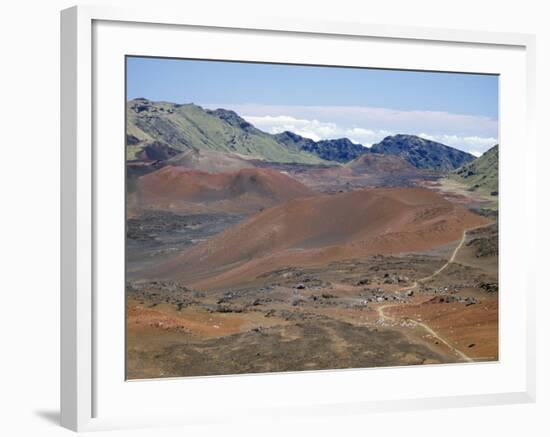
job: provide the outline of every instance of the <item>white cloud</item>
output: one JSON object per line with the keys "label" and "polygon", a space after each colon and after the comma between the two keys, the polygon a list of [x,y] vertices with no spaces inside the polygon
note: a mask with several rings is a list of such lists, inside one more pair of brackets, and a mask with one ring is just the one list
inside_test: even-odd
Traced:
{"label": "white cloud", "polygon": [[385,130],[374,130],[355,127],[348,130],[348,134],[344,136],[346,136],[352,140],[368,147],[372,146],[372,145],[381,141],[386,137],[394,134],[395,133]]}
{"label": "white cloud", "polygon": [[399,133],[421,135],[474,154],[480,154],[498,142],[498,121],[485,116],[464,115],[438,111],[409,111],[363,106],[302,106],[251,104],[202,104],[208,108],[220,108],[232,109],[259,128],[270,133],[276,133],[288,130],[315,140],[346,137],[355,142],[368,146],[380,141],[386,136]]}
{"label": "white cloud", "polygon": [[457,114],[439,111],[410,111],[364,106],[304,106],[252,104],[205,104],[204,107],[232,109],[241,115],[258,116],[273,116],[284,115],[298,119],[315,120],[322,122],[334,123],[339,126],[354,127],[361,127],[376,130],[384,130],[400,132],[434,132],[451,135],[474,136],[486,137],[490,136],[495,137],[498,131],[498,121],[484,116],[480,116]]}
{"label": "white cloud", "polygon": [[[290,131],[311,139],[318,141],[322,139],[332,139],[345,137],[356,143],[369,147],[388,136],[400,132],[394,132],[386,130],[376,130],[357,127],[348,128],[339,126],[335,123],[295,118],[287,115],[274,116],[270,115],[262,116],[254,116],[244,115],[245,119],[260,129],[273,134],[285,131]],[[497,138],[489,137],[427,134],[423,132],[418,134],[421,137],[442,143],[478,156],[498,142]]]}
{"label": "white cloud", "polygon": [[498,143],[498,139],[491,137],[467,136],[462,137],[455,135],[432,135],[424,133],[420,133],[419,136],[428,139],[442,143],[452,147],[466,151],[476,156],[480,156],[487,150]]}
{"label": "white cloud", "polygon": [[347,128],[339,126],[335,123],[314,120],[300,119],[285,115],[273,116],[269,115],[263,116],[255,116],[243,115],[245,119],[260,129],[273,134],[279,133],[285,131],[290,131],[298,134],[304,137],[318,141],[322,139],[348,138],[352,141],[366,146],[370,146],[387,136],[392,134],[392,132],[381,130],[377,131],[358,127]]}

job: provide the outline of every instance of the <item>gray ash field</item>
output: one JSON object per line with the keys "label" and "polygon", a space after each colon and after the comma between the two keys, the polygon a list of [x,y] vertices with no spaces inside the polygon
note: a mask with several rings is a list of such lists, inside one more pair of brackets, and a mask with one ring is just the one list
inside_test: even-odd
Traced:
{"label": "gray ash field", "polygon": [[242,216],[221,213],[184,215],[169,211],[157,210],[146,210],[136,217],[128,218],[126,228],[127,237],[126,242],[126,271],[128,279],[134,278],[136,272],[142,271],[147,268],[153,268],[159,262],[169,258],[173,254],[199,243],[237,223],[242,220]]}

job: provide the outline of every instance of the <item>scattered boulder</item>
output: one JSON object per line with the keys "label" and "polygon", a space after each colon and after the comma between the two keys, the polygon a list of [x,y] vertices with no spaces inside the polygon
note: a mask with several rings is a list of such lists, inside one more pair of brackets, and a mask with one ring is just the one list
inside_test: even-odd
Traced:
{"label": "scattered boulder", "polygon": [[498,283],[490,282],[483,282],[479,284],[478,287],[483,289],[484,290],[489,293],[494,293],[498,292]]}
{"label": "scattered boulder", "polygon": [[223,313],[242,313],[243,311],[244,310],[240,307],[233,307],[221,305],[217,305],[215,309],[216,312]]}

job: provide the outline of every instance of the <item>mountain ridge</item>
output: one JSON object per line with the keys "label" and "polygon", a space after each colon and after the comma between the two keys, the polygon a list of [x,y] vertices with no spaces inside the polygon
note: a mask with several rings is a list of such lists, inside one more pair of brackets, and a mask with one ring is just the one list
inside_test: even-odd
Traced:
{"label": "mountain ridge", "polygon": [[359,144],[353,143],[350,139],[346,138],[328,139],[317,141],[310,139],[289,131],[285,131],[274,135],[277,140],[293,150],[300,150],[313,153],[325,160],[346,163],[351,161],[364,154],[368,153],[369,149]]}
{"label": "mountain ridge", "polygon": [[126,144],[128,160],[163,160],[174,159],[179,153],[191,150],[200,150],[218,152],[269,162],[324,165],[346,164],[368,153],[399,156],[416,168],[433,170],[448,173],[476,159],[473,155],[440,143],[413,135],[399,134],[387,137],[378,143],[369,148],[353,142],[348,138],[327,139],[316,141],[287,130],[277,134],[269,134],[257,128],[234,111],[222,108],[214,109],[206,109],[192,103],[153,102],[145,98],[137,98],[127,102],[127,117]]}
{"label": "mountain ridge", "polygon": [[373,145],[370,149],[371,152],[401,156],[411,164],[418,168],[446,171],[451,171],[475,159],[475,156],[470,154],[443,144],[414,135],[400,134],[389,136],[378,143]]}
{"label": "mountain ridge", "polygon": [[273,136],[256,128],[233,111],[223,109],[209,110],[192,103],[181,104],[165,102],[154,102],[144,98],[127,101],[127,159],[137,159],[141,151],[152,143],[156,142],[181,152],[191,149],[202,149],[239,154],[274,162],[323,163],[322,159],[315,155],[307,152],[289,150],[275,140]]}

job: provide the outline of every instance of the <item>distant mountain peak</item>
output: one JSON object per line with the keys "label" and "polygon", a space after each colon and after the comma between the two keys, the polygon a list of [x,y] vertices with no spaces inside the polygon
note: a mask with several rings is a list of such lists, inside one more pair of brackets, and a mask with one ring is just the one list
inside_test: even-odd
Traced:
{"label": "distant mountain peak", "polygon": [[434,141],[414,135],[406,134],[397,134],[385,138],[380,142],[374,145],[370,148],[370,152],[400,156],[413,165],[418,168],[430,169],[447,172],[455,169],[475,159],[475,156],[468,153]]}
{"label": "distant mountain peak", "polygon": [[228,153],[235,153],[274,162],[290,162],[320,164],[332,162],[347,163],[364,154],[377,153],[384,155],[396,155],[418,168],[449,172],[475,159],[473,155],[416,135],[400,134],[389,136],[369,149],[347,138],[325,139],[318,141],[304,137],[294,132],[288,131],[273,135],[259,130],[234,111],[222,108],[214,109],[206,109],[193,103],[185,103],[155,102],[141,96],[127,102],[127,143],[129,160],[145,156],[172,156],[174,151],[184,151],[189,149],[210,150]]}
{"label": "distant mountain peak", "polygon": [[326,139],[318,141],[303,137],[300,135],[289,131],[285,131],[275,135],[276,139],[290,149],[295,150],[299,150],[314,153],[324,160],[340,162],[343,163],[351,161],[364,153],[368,153],[368,149],[359,144],[356,144],[347,138],[331,139]]}
{"label": "distant mountain peak", "polygon": [[238,127],[242,129],[250,129],[255,127],[235,112],[236,111],[220,108],[213,110],[206,110],[207,113],[213,115],[230,124],[233,126]]}
{"label": "distant mountain peak", "polygon": [[353,143],[349,138],[344,137],[342,138],[330,139],[326,139],[318,141],[318,143],[333,143],[346,146],[358,146],[363,147],[363,146],[357,143]]}
{"label": "distant mountain peak", "polygon": [[314,141],[312,140],[304,137],[298,134],[287,130],[275,135],[278,136],[276,137],[282,138],[286,137],[295,140],[307,140]]}

